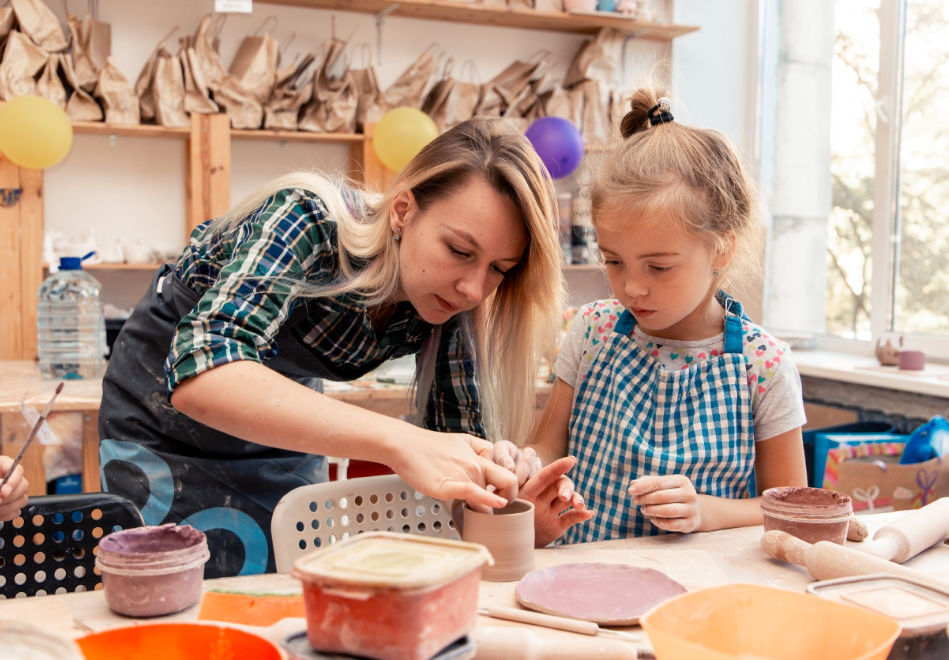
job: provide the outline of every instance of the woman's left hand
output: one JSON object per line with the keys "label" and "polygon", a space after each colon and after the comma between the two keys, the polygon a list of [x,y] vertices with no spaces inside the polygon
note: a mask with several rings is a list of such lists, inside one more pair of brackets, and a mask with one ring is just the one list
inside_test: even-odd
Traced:
{"label": "woman's left hand", "polygon": [[632,481],[628,489],[633,504],[639,506],[642,513],[654,525],[661,529],[673,532],[688,533],[695,531],[701,523],[701,507],[698,495],[690,479],[682,475],[642,477]]}

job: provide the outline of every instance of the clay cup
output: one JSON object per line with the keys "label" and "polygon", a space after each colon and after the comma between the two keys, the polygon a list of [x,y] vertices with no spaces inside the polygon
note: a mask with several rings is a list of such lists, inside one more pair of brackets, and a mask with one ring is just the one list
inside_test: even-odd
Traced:
{"label": "clay cup", "polygon": [[534,506],[530,501],[516,500],[503,508],[496,509],[491,513],[478,513],[464,504],[462,525],[457,525],[464,541],[481,544],[487,547],[494,559],[494,566],[483,566],[482,579],[486,581],[499,582],[519,580],[534,569]]}

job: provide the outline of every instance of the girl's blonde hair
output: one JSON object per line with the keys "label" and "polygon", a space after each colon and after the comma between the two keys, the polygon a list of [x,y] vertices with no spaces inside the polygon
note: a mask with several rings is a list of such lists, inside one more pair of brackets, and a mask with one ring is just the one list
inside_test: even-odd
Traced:
{"label": "girl's blonde hair", "polygon": [[756,185],[744,167],[730,142],[719,132],[685,125],[673,120],[650,123],[650,113],[658,118],[661,111],[657,107],[666,94],[655,83],[647,82],[630,96],[630,112],[621,119],[620,132],[624,141],[605,158],[592,187],[591,200],[594,226],[605,226],[604,210],[622,210],[622,216],[637,220],[667,219],[679,230],[702,239],[717,256],[727,256],[727,261],[717,272],[709,296],[719,289],[742,284],[742,279],[752,279],[760,276],[764,229],[761,223]]}
{"label": "girl's blonde hair", "polygon": [[[529,244],[519,264],[508,272],[500,286],[479,307],[459,315],[459,322],[473,354],[488,439],[526,440],[535,407],[535,377],[543,351],[554,343],[559,325],[564,293],[558,232],[557,198],[553,183],[530,143],[511,123],[499,118],[473,118],[454,127],[427,145],[402,171],[383,195],[353,195],[351,184],[308,172],[293,173],[274,179],[215,221],[221,232],[237,225],[279,190],[299,188],[318,195],[337,225],[339,258],[342,276],[332,285],[294,284],[294,296],[327,297],[356,293],[368,306],[392,302],[399,286],[399,248],[389,225],[389,210],[394,197],[411,190],[421,214],[433,203],[462,189],[471,178],[478,177],[515,203],[529,233]],[[425,417],[434,382],[435,359],[442,330],[437,326],[422,348],[416,380],[415,413],[419,424]]]}

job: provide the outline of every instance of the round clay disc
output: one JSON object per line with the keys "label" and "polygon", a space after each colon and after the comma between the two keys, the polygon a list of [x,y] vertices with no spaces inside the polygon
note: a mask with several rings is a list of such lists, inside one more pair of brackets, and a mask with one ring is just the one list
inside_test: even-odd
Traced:
{"label": "round clay disc", "polygon": [[534,571],[525,576],[516,587],[516,599],[522,606],[539,612],[615,626],[638,624],[639,618],[655,606],[675,596],[687,592],[683,586],[657,570],[621,564],[593,563],[572,563]]}

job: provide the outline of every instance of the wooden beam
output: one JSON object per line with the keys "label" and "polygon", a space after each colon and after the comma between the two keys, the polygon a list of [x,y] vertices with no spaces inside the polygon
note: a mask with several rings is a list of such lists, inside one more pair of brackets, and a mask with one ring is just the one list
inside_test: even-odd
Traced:
{"label": "wooden beam", "polygon": [[45,210],[44,203],[44,174],[42,170],[34,170],[20,169],[20,177],[21,197],[18,205],[20,221],[20,265],[22,346],[20,359],[33,360],[38,358],[37,335],[37,291],[42,283],[44,274],[42,260]]}
{"label": "wooden beam", "polygon": [[82,489],[84,493],[101,492],[101,480],[99,451],[100,441],[98,429],[98,410],[88,410],[82,412]]}
{"label": "wooden beam", "polygon": [[[20,214],[19,204],[0,205],[0,360],[19,360],[23,351],[22,332],[21,300],[22,296],[20,256]],[[0,153],[0,185],[9,201],[20,193],[14,192],[20,189],[20,169]]]}
{"label": "wooden beam", "polygon": [[186,229],[188,236],[199,225],[226,212],[230,206],[230,166],[231,158],[229,117],[225,114],[209,115],[194,113],[191,117],[191,134],[187,141],[186,180]]}

